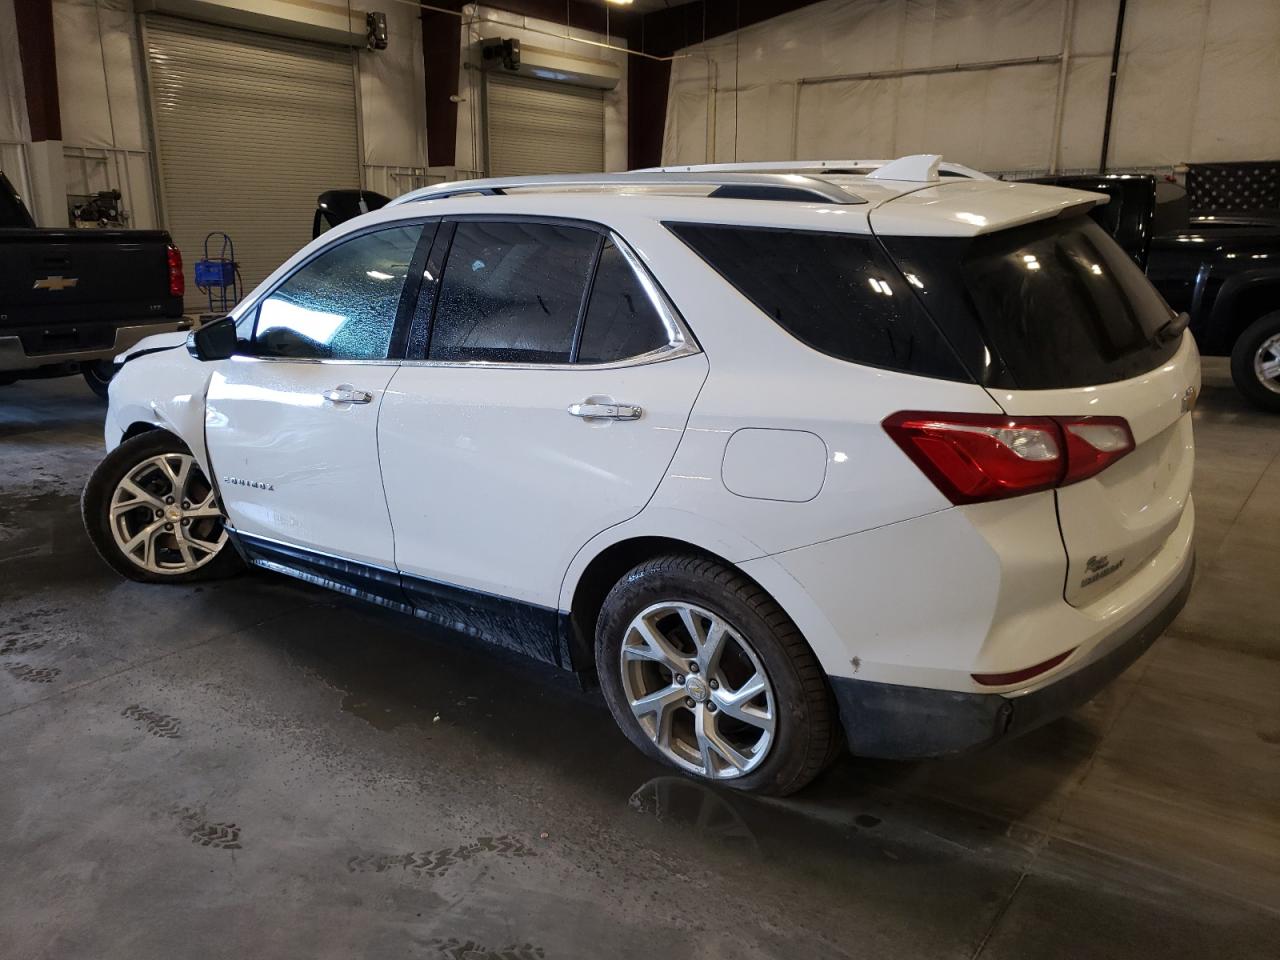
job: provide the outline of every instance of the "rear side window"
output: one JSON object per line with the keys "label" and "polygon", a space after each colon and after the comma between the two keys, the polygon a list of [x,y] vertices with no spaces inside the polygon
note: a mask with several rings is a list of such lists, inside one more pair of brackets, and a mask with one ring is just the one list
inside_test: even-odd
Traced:
{"label": "rear side window", "polygon": [[856,363],[945,379],[971,380],[901,275],[872,237],[843,233],[668,222],[667,227],[749,300],[797,339],[822,353]]}
{"label": "rear side window", "polygon": [[531,222],[465,221],[458,223],[445,266],[431,332],[428,354],[431,360],[548,363],[569,363],[577,322],[600,237],[596,232],[580,228]]}
{"label": "rear side window", "polygon": [[600,363],[624,360],[666,347],[671,341],[672,335],[625,256],[612,241],[607,241],[602,251],[592,286],[577,361],[583,363]]}
{"label": "rear side window", "polygon": [[1062,221],[1050,220],[974,238],[959,239],[885,238],[885,244],[903,269],[920,278],[925,300],[954,343],[969,342],[969,350],[982,353],[983,382],[992,386],[1027,389],[1071,388],[1118,381],[1140,375],[1171,359],[1181,340],[1160,335],[1174,315],[1137,266],[1091,217],[1079,216]]}

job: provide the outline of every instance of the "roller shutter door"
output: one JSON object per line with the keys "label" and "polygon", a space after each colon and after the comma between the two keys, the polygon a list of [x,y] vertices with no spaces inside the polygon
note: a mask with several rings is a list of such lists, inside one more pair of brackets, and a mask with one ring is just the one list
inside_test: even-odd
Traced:
{"label": "roller shutter door", "polygon": [[604,168],[604,104],[602,91],[574,86],[486,73],[486,109],[489,176],[500,176],[549,173],[598,172]]}
{"label": "roller shutter door", "polygon": [[188,312],[206,312],[206,298],[195,289],[193,266],[210,231],[224,231],[233,239],[246,294],[309,240],[317,195],[326,189],[360,186],[355,85],[351,50],[172,18],[149,15],[144,19],[148,74],[163,193],[165,222],[186,260]]}

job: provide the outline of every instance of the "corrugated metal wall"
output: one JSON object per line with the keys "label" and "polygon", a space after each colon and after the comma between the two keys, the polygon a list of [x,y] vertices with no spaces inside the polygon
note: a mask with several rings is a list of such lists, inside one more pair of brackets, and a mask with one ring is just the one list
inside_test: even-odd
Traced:
{"label": "corrugated metal wall", "polygon": [[[171,18],[147,16],[144,34],[149,89],[158,147],[164,219],[190,266],[201,254],[204,238],[210,231],[224,231],[233,238],[246,293],[309,240],[316,197],[325,189],[360,186],[355,84],[351,50]],[[206,310],[204,296],[194,289],[188,266],[188,311]]]}
{"label": "corrugated metal wall", "polygon": [[489,73],[485,81],[488,154],[488,175],[493,176],[552,173],[597,172],[604,169],[604,104],[602,91],[563,84],[515,78]]}

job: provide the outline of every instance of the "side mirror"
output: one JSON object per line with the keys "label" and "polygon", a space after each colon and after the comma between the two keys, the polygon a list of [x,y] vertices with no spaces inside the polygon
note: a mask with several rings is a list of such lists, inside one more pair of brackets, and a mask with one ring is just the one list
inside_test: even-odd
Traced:
{"label": "side mirror", "polygon": [[228,316],[203,325],[189,334],[187,340],[187,351],[196,359],[202,361],[211,361],[227,359],[235,354],[238,346],[237,328],[234,320]]}

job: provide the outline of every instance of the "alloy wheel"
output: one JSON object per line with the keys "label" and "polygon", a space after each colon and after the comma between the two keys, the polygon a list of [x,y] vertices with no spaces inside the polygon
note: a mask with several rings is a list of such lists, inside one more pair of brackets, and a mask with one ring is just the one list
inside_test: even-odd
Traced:
{"label": "alloy wheel", "polygon": [[1259,382],[1270,391],[1280,394],[1280,334],[1275,334],[1263,341],[1255,353],[1254,360],[1254,372]]}
{"label": "alloy wheel", "polygon": [[144,460],[130,470],[117,485],[110,502],[110,528],[117,547],[129,561],[148,572],[172,575],[188,573],[206,565],[224,548],[227,538],[223,517],[211,486],[192,456],[184,453],[165,453]]}
{"label": "alloy wheel", "polygon": [[739,631],[718,614],[689,603],[671,601],[651,605],[637,615],[627,627],[621,647],[621,676],[625,698],[639,726],[665,757],[683,769],[711,779],[732,779],[752,772],[764,761],[775,739],[777,708],[773,687],[759,657]]}

